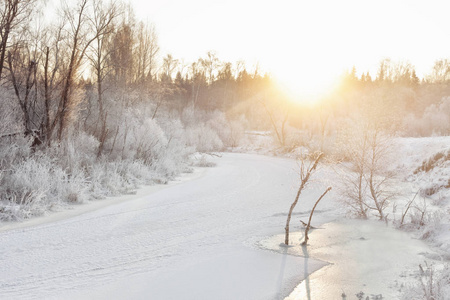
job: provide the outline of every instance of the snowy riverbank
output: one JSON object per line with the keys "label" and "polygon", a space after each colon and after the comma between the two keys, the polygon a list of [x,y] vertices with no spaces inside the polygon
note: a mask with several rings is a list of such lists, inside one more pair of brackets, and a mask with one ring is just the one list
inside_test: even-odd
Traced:
{"label": "snowy riverbank", "polygon": [[[258,248],[255,243],[282,231],[286,211],[295,193],[295,161],[254,155],[226,154],[221,158],[215,159],[218,167],[208,169],[205,175],[161,190],[63,220],[40,225],[3,231],[0,235],[0,242],[2,246],[0,261],[5,271],[0,275],[0,297],[7,299],[44,298],[48,299],[65,298],[83,299],[87,298],[120,299],[124,297],[139,299],[154,295],[160,299],[175,298],[181,295],[186,299],[192,299],[215,293],[214,298],[269,299],[286,297],[304,277],[301,266],[306,262],[302,257],[276,254]],[[323,266],[324,262],[308,259],[309,267],[312,272]],[[306,193],[312,196],[317,192],[312,188]],[[334,219],[334,213],[327,215],[327,219]]]}
{"label": "snowy riverbank", "polygon": [[218,167],[205,169],[183,177],[180,182],[141,190],[136,195],[109,199],[81,206],[75,206],[73,210],[3,228],[0,234],[0,261],[4,271],[0,276],[0,298],[5,299],[124,299],[202,299],[212,298],[219,299],[303,299],[304,295],[317,300],[326,296],[338,299],[344,291],[350,300],[360,291],[370,295],[382,294],[395,299],[401,295],[402,286],[415,282],[418,264],[431,257],[437,257],[431,248],[423,242],[412,238],[412,234],[396,230],[382,222],[372,221],[346,220],[346,210],[333,193],[322,200],[314,216],[313,225],[320,228],[312,231],[307,252],[300,245],[303,228],[298,220],[306,220],[315,201],[323,188],[335,180],[336,174],[326,167],[319,170],[315,179],[304,192],[293,215],[292,226],[294,248],[280,247],[287,211],[295,195],[298,185],[297,164],[294,160],[253,155],[229,153],[213,159]]}

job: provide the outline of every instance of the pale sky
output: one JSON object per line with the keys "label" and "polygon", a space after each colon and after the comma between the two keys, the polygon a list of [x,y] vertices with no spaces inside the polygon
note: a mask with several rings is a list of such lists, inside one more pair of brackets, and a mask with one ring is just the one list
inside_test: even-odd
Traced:
{"label": "pale sky", "polygon": [[384,58],[390,58],[395,61],[409,61],[415,66],[419,76],[428,73],[434,61],[440,58],[450,57],[450,1],[437,0],[417,1],[383,0],[373,1],[351,0],[311,0],[305,1],[281,0],[277,1],[237,0],[218,1],[208,0],[131,0],[138,18],[155,24],[163,56],[169,52],[176,58],[191,62],[196,60],[210,50],[214,50],[222,61],[232,61],[245,60],[250,68],[258,62],[260,66],[282,80],[296,84],[307,90],[308,86],[313,89],[325,84],[345,70],[355,65],[358,71],[370,71],[374,76],[379,61]]}

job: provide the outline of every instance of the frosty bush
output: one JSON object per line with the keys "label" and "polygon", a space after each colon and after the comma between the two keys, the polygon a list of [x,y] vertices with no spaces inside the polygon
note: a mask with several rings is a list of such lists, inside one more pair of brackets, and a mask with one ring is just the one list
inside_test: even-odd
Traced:
{"label": "frosty bush", "polygon": [[74,122],[72,128],[67,129],[62,139],[51,139],[51,143],[31,148],[31,140],[18,135],[0,140],[0,165],[1,169],[0,184],[0,220],[24,219],[67,203],[81,203],[89,199],[132,193],[143,184],[165,183],[181,172],[191,171],[189,160],[194,151],[207,152],[223,150],[224,144],[236,145],[244,131],[245,119],[228,121],[222,112],[209,113],[188,107],[180,114],[176,112],[171,114],[161,109],[157,115],[153,114],[155,107],[140,101],[135,103],[123,103],[110,108],[106,124],[107,134],[99,134],[95,114],[85,116],[84,122]]}
{"label": "frosty bush", "polygon": [[8,170],[12,168],[15,164],[19,163],[25,159],[30,155],[31,151],[31,139],[26,138],[20,135],[12,138],[5,138],[8,142],[0,143],[0,170]]}
{"label": "frosty bush", "polygon": [[225,147],[236,147],[240,145],[242,140],[245,136],[245,131],[248,126],[248,122],[243,114],[239,117],[232,119],[228,119],[224,113],[217,111],[215,111],[210,120],[205,124],[216,132],[223,143]]}
{"label": "frosty bush", "polygon": [[90,166],[95,163],[97,150],[99,143],[95,137],[84,132],[71,133],[67,138],[47,149],[45,153],[51,157],[57,160],[59,165],[65,170],[70,173],[78,169],[83,169],[85,170]]}
{"label": "frosty bush", "polygon": [[193,158],[194,162],[194,166],[201,167],[212,167],[216,166],[216,164],[208,159],[206,154],[199,154],[194,156]]}
{"label": "frosty bush", "polygon": [[135,154],[129,158],[140,160],[146,164],[150,165],[159,159],[163,154],[163,152],[168,142],[164,133],[155,120],[150,119],[146,119],[140,126],[134,126],[131,132],[131,136],[129,140],[131,143],[128,144],[128,151]]}
{"label": "frosty bush", "polygon": [[202,152],[206,152],[219,151],[223,149],[223,144],[221,140],[215,131],[208,127],[204,123],[194,127],[190,127],[186,128],[186,135],[187,145],[195,147],[197,151]]}
{"label": "frosty bush", "polygon": [[34,192],[20,193],[21,194],[10,193],[4,196],[6,199],[0,201],[0,221],[20,221],[33,216],[42,214],[46,208],[42,203],[42,198],[44,197],[44,193],[40,191],[32,191]]}
{"label": "frosty bush", "polygon": [[181,119],[182,123],[186,126],[192,126],[196,124],[198,122],[202,120],[199,120],[198,112],[196,115],[195,108],[191,105],[183,109],[182,113],[181,114]]}
{"label": "frosty bush", "polygon": [[186,168],[186,162],[189,151],[185,144],[175,138],[169,142],[165,137],[164,133],[154,120],[147,119],[140,127],[136,124],[129,134],[130,140],[120,145],[127,155],[115,161],[111,161],[105,157],[98,159],[96,157],[98,142],[93,136],[83,132],[72,134],[65,139],[44,150],[39,150],[34,153],[30,152],[30,142],[25,139],[17,139],[17,143],[3,144],[0,148],[0,162],[2,169],[0,180],[0,220],[19,220],[38,215],[57,206],[67,203],[81,203],[91,198],[100,198],[132,192],[144,184],[166,181]]}
{"label": "frosty bush", "polygon": [[[293,127],[288,124],[286,124],[283,129],[284,141],[284,147],[283,147],[285,151],[290,151],[296,147],[307,146],[312,146],[311,141],[312,143],[312,138],[311,134],[303,130],[299,130]],[[277,135],[274,132],[273,135],[274,141],[277,141],[278,139]],[[319,151],[319,148],[311,147],[312,152]]]}
{"label": "frosty bush", "polygon": [[439,211],[432,212],[428,212],[424,214],[420,211],[416,211],[411,217],[411,221],[413,224],[417,224],[421,227],[421,238],[429,241],[433,243],[438,235],[446,230],[446,226],[442,223],[443,217],[443,213]]}
{"label": "frosty bush", "polygon": [[426,133],[431,134],[446,135],[450,134],[450,96],[442,99],[438,105],[433,104],[426,109],[423,116],[423,123],[426,129]]}
{"label": "frosty bush", "polygon": [[420,284],[412,284],[406,287],[407,288],[403,291],[402,298],[404,300],[444,300],[449,299],[450,295],[450,266],[446,265],[442,270],[436,270],[433,264],[429,264],[425,262],[423,267],[421,263],[419,266],[419,272],[417,277]]}
{"label": "frosty bush", "polygon": [[136,189],[145,184],[151,184],[156,176],[155,172],[143,163],[139,161],[126,161],[108,162],[106,161],[92,166],[90,173],[90,191],[93,197],[98,198],[103,198],[107,196],[116,196],[122,194],[128,194],[133,193]]}
{"label": "frosty bush", "polygon": [[91,184],[90,189],[91,194],[95,198],[103,198],[109,196],[115,196],[129,192],[133,190],[137,186],[128,180],[123,176],[122,176],[120,168],[118,164],[114,162],[106,162],[103,164],[99,164],[92,167],[90,177]]}
{"label": "frosty bush", "polygon": [[411,113],[407,115],[406,115],[403,120],[403,127],[404,135],[409,136],[424,136],[426,135],[428,131],[424,126],[422,119],[415,116],[415,115]]}
{"label": "frosty bush", "polygon": [[47,156],[40,154],[29,158],[14,166],[12,170],[7,174],[3,174],[1,185],[3,189],[1,199],[2,204],[0,208],[2,212],[1,220],[19,220],[41,214],[46,211],[65,202],[76,202],[80,203],[88,199],[87,184],[84,172],[80,170],[74,170],[70,175],[60,167],[56,165],[54,161]]}
{"label": "frosty bush", "polygon": [[450,97],[444,97],[440,102],[436,104],[432,104],[426,108],[422,116],[417,117],[411,114],[408,115],[404,118],[403,123],[404,130],[406,135],[411,136],[420,136],[443,135],[450,135]]}
{"label": "frosty bush", "polygon": [[301,147],[307,148],[310,153],[321,152],[328,156],[336,158],[338,161],[337,155],[341,149],[337,148],[334,136],[329,136],[326,138],[322,138],[317,135],[314,135],[312,131],[308,130],[302,130],[296,129],[290,126],[286,126],[287,135],[287,139],[286,144],[288,149],[291,149]]}
{"label": "frosty bush", "polygon": [[195,152],[195,145],[187,145],[187,139],[185,130],[180,120],[178,119],[161,119],[161,127],[165,132],[167,140],[167,144],[163,152],[163,155],[159,157],[158,163],[154,165],[154,170],[161,176],[169,178],[173,178],[173,176],[182,172],[190,171],[188,164],[189,158],[192,153]]}
{"label": "frosty bush", "polygon": [[[227,116],[224,112],[216,111],[209,113],[202,111],[196,110],[191,106],[187,106],[181,114],[181,121],[185,126],[187,134],[187,143],[192,146],[197,144],[197,151],[204,152],[215,151],[222,150],[223,147],[238,147],[245,136],[245,131],[248,126],[248,122],[244,115],[232,118]],[[202,141],[198,136],[204,134],[206,139]],[[205,145],[209,142],[211,145]]]}
{"label": "frosty bush", "polygon": [[13,96],[11,90],[4,87],[5,86],[0,86],[0,121],[1,119],[0,126],[0,137],[11,134],[12,133],[16,133],[21,132],[22,125],[20,115],[20,110],[19,106],[17,102],[12,100]]}

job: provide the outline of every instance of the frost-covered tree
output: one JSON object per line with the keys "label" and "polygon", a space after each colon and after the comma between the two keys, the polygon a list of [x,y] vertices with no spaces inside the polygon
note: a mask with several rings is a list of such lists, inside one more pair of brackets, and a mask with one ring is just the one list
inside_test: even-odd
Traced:
{"label": "frost-covered tree", "polygon": [[96,34],[90,53],[88,53],[88,57],[93,68],[97,87],[97,93],[98,119],[95,129],[99,128],[96,133],[100,142],[97,154],[98,158],[100,156],[103,150],[104,144],[108,134],[107,122],[107,115],[108,115],[103,95],[105,90],[104,82],[111,69],[107,62],[111,54],[110,42],[113,31],[113,23],[118,15],[117,7],[114,3],[104,4],[102,0],[95,0],[93,12],[90,22],[92,27]]}
{"label": "frost-covered tree", "polygon": [[172,83],[172,77],[175,70],[178,64],[178,60],[174,58],[171,54],[167,54],[163,59],[161,81],[167,83]]}
{"label": "frost-covered tree", "polygon": [[450,78],[450,60],[446,59],[438,59],[440,60],[436,60],[432,68],[431,73],[427,76],[427,80],[431,82],[438,83],[442,83],[448,81]]}
{"label": "frost-covered tree", "polygon": [[10,45],[11,38],[16,38],[15,42],[18,42],[17,37],[23,29],[22,27],[26,27],[30,21],[37,7],[38,0],[2,0],[0,3],[0,39],[0,79],[2,78],[7,52]]}
{"label": "frost-covered tree", "polygon": [[343,191],[344,200],[355,214],[365,219],[368,215],[368,211],[375,211],[381,220],[386,218],[384,211],[394,194],[390,187],[393,176],[388,167],[392,152],[393,146],[393,130],[395,130],[395,115],[388,112],[389,103],[378,98],[367,99],[367,103],[362,108],[359,115],[350,120],[345,134],[341,135],[341,142],[345,144],[346,154],[349,164],[347,170],[351,172],[342,176],[344,188]]}
{"label": "frost-covered tree", "polygon": [[156,31],[155,25],[152,24],[150,25],[140,22],[137,27],[137,43],[135,52],[136,64],[136,81],[141,83],[147,81],[153,81],[156,71],[156,67],[157,57],[160,49],[158,45],[158,37]]}

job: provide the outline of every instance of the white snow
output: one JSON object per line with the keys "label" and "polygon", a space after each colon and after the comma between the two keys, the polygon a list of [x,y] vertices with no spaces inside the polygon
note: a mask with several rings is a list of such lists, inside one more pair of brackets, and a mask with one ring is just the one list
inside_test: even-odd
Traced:
{"label": "white snow", "polygon": [[166,184],[154,185],[148,185],[138,189],[136,193],[123,195],[115,197],[108,197],[104,199],[96,199],[79,204],[75,204],[63,206],[57,210],[51,211],[47,211],[44,215],[16,222],[0,222],[0,232],[10,230],[31,227],[54,222],[64,220],[101,209],[105,208],[112,205],[147,196],[151,194],[184,182],[196,179],[204,176],[207,170],[206,168],[197,168],[193,173],[184,173],[175,180],[171,181]]}
{"label": "white snow", "polygon": [[[330,262],[329,265],[312,274],[309,278],[297,286],[287,299],[340,299],[343,292],[347,295],[348,299],[356,299],[355,295],[361,292],[370,297],[381,294],[386,299],[398,299],[403,286],[411,281],[411,275],[417,272],[419,263],[423,263],[425,258],[423,254],[432,251],[424,242],[413,238],[407,233],[393,229],[382,222],[369,220],[356,220],[341,220],[325,224],[309,233],[310,242],[307,247],[303,247],[297,242],[295,247],[289,248],[289,253],[306,256]],[[283,236],[275,236],[261,242],[266,248],[278,249],[277,245],[283,240]],[[293,235],[295,241],[303,241],[303,233],[297,233]]]}
{"label": "white snow", "polygon": [[[414,281],[418,264],[433,257],[439,259],[440,255],[422,241],[412,238],[412,234],[396,230],[378,221],[346,220],[346,208],[342,207],[333,191],[322,200],[315,212],[312,225],[319,228],[311,231],[308,248],[300,247],[303,233],[299,220],[306,221],[313,204],[326,187],[336,181],[336,174],[326,166],[315,174],[314,179],[302,194],[291,221],[292,247],[281,247],[287,212],[295,196],[298,186],[297,163],[293,160],[249,154],[229,153],[213,160],[217,167],[198,170],[175,183],[141,190],[135,195],[109,199],[74,207],[73,211],[59,213],[22,223],[8,223],[0,228],[0,299],[284,299],[340,299],[344,291],[350,300],[360,291],[368,295],[382,294],[386,299],[397,299],[404,286]],[[400,157],[397,169],[407,171],[414,163],[421,164],[421,158]],[[415,154],[414,142],[405,144]]]}
{"label": "white snow", "polygon": [[422,162],[431,158],[438,153],[450,153],[450,136],[440,136],[436,137],[412,138],[403,138],[398,141],[399,148],[397,153],[400,153],[397,165],[397,171],[404,176],[403,180],[410,186],[403,186],[403,188],[409,188],[412,195],[419,190],[422,196],[426,190],[434,189],[438,190],[433,194],[425,197],[418,203],[425,201],[428,213],[430,214],[432,220],[422,229],[422,233],[427,236],[427,240],[444,252],[447,252],[447,257],[450,256],[450,189],[448,186],[450,183],[450,160],[445,160],[441,159],[435,167],[427,172],[423,171],[414,174],[415,170],[422,165]]}
{"label": "white snow", "polygon": [[[202,299],[211,297],[217,299],[270,299],[286,297],[304,277],[303,266],[306,260],[302,257],[281,254],[259,249],[256,242],[278,233],[282,230],[287,211],[295,195],[296,163],[291,160],[279,159],[253,155],[228,154],[217,160],[218,166],[207,170],[207,175],[142,196],[66,219],[30,227],[6,230],[0,233],[0,264],[2,268],[0,275],[0,299],[84,299],[88,298],[103,299]],[[327,264],[314,259],[308,259],[309,270],[314,271]],[[321,193],[312,188],[304,195]],[[293,231],[301,226],[293,224]],[[292,221],[298,223],[298,217]]]}

